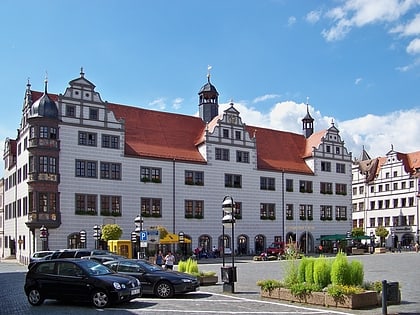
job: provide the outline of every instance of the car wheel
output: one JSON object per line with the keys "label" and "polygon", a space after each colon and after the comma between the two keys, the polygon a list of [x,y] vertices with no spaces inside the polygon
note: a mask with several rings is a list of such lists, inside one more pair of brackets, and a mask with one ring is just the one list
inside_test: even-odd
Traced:
{"label": "car wheel", "polygon": [[99,290],[97,291],[95,291],[92,295],[92,304],[97,308],[102,308],[106,307],[109,303],[109,298],[107,293],[103,291]]}
{"label": "car wheel", "polygon": [[155,295],[159,297],[160,298],[168,298],[172,297],[174,293],[174,289],[172,285],[169,282],[165,281],[160,281],[156,286],[155,291]]}
{"label": "car wheel", "polygon": [[44,300],[40,291],[36,288],[31,288],[27,296],[28,300],[31,305],[38,306],[42,304]]}

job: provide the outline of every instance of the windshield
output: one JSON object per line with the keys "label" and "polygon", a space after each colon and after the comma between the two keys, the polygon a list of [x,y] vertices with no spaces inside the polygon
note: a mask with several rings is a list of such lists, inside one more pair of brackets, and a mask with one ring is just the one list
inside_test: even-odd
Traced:
{"label": "windshield", "polygon": [[90,275],[103,275],[113,273],[109,268],[99,263],[92,260],[81,260],[83,261],[81,264],[85,269],[88,273]]}

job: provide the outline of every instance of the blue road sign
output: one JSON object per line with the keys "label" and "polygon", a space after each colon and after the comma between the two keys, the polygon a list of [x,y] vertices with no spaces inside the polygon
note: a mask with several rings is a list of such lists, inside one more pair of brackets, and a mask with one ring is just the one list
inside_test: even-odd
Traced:
{"label": "blue road sign", "polygon": [[147,231],[141,231],[140,234],[140,241],[147,241],[148,237],[147,236]]}

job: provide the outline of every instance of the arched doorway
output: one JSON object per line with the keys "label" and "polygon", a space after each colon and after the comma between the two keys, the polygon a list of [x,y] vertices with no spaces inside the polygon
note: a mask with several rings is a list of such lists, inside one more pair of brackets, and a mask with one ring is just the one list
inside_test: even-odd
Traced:
{"label": "arched doorway", "polygon": [[248,237],[245,235],[240,235],[238,238],[238,255],[247,255],[248,253]]}
{"label": "arched doorway", "polygon": [[402,235],[401,241],[401,245],[402,247],[411,248],[409,247],[414,246],[415,241],[414,240],[414,235],[410,233],[406,233]]}
{"label": "arched doorway", "polygon": [[198,240],[199,248],[200,252],[200,256],[202,256],[206,253],[211,253],[211,237],[208,235],[201,235]]}
{"label": "arched doorway", "polygon": [[299,240],[299,251],[306,254],[314,252],[314,240],[313,235],[309,232],[305,232],[301,234]]}
{"label": "arched doorway", "polygon": [[260,235],[256,235],[254,240],[255,254],[259,255],[260,254],[265,251],[266,245],[266,238],[264,235],[258,234]]}

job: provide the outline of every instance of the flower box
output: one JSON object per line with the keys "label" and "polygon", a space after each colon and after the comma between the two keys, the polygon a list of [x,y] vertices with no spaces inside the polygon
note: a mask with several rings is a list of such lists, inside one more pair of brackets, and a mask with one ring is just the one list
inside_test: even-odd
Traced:
{"label": "flower box", "polygon": [[198,279],[200,283],[200,285],[204,286],[209,285],[215,285],[218,281],[218,276],[214,275],[207,275],[205,276],[198,276]]}
{"label": "flower box", "polygon": [[353,309],[358,309],[378,306],[378,293],[374,291],[368,291],[361,293],[349,295],[345,295],[337,299],[324,292],[312,292],[308,294],[297,296],[293,295],[289,289],[283,288],[276,288],[271,290],[261,290],[261,297],[295,302],[330,307],[337,307]]}

